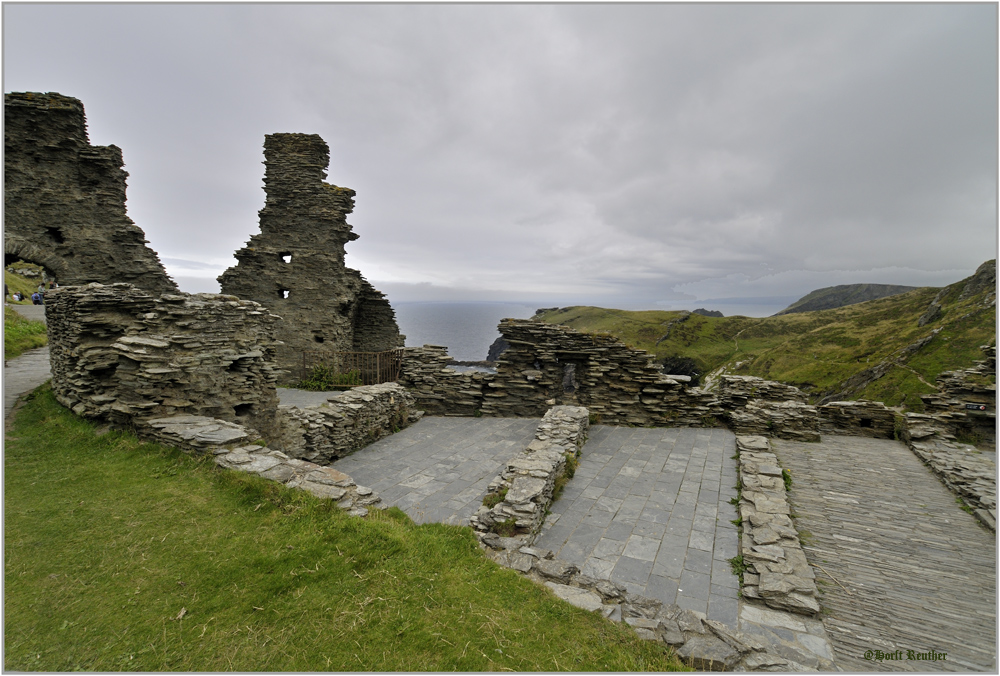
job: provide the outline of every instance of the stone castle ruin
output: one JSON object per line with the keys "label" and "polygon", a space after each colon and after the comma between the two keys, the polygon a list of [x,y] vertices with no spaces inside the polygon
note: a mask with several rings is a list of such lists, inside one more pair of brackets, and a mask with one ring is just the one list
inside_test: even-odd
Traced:
{"label": "stone castle ruin", "polygon": [[167,275],[155,252],[148,248],[143,231],[125,214],[126,180],[121,149],[115,146],[90,146],[83,107],[79,100],[54,93],[5,93],[5,195],[4,214],[5,266],[20,259],[43,266],[62,285],[127,282],[152,293],[177,292],[177,286]]}
{"label": "stone castle ruin", "polygon": [[282,318],[276,330],[282,344],[277,351],[278,366],[295,376],[301,372],[304,350],[336,351],[380,352],[404,346],[404,336],[400,335],[392,308],[386,298],[362,277],[361,273],[345,266],[345,244],[358,238],[345,218],[353,210],[355,191],[324,182],[329,161],[329,146],[317,135],[281,133],[264,137],[266,206],[260,211],[260,233],[252,236],[247,245],[234,254],[239,262],[218,277],[223,293],[257,301]]}

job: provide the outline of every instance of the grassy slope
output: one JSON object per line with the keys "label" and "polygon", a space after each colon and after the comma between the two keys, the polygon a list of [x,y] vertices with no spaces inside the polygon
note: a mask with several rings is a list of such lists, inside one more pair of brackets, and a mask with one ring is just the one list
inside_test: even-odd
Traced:
{"label": "grassy slope", "polygon": [[11,359],[18,356],[28,350],[46,345],[47,341],[46,327],[43,323],[25,318],[9,307],[4,307],[4,359]]}
{"label": "grassy slope", "polygon": [[68,413],[44,388],[20,411],[8,436],[5,457],[5,669],[40,671],[451,671],[604,671],[665,670],[679,666],[663,647],[642,641],[629,629],[559,601],[550,592],[483,558],[469,528],[433,524],[417,526],[396,508],[364,520],[349,518],[327,502],[256,477],[219,469],[173,450],[111,431],[98,437],[93,425]]}
{"label": "grassy slope", "polygon": [[851,285],[841,285],[814,290],[777,314],[783,314],[836,308],[889,296],[904,293],[920,287],[874,284],[853,284]]}
{"label": "grassy slope", "polygon": [[838,386],[850,377],[880,362],[897,350],[941,328],[941,333],[900,367],[893,367],[886,376],[849,397],[881,400],[890,405],[904,404],[912,410],[922,410],[918,394],[932,392],[934,379],[941,371],[968,367],[981,356],[978,346],[995,342],[995,307],[983,310],[976,307],[983,298],[978,295],[964,301],[957,300],[965,284],[954,284],[942,300],[943,316],[922,328],[916,323],[940,289],[922,288],[903,294],[835,309],[762,318],[733,317],[715,318],[692,315],[684,322],[673,326],[669,338],[656,345],[670,321],[679,318],[680,312],[650,311],[634,312],[586,307],[577,307],[545,313],[538,318],[582,330],[612,332],[629,345],[655,353],[658,358],[670,356],[691,357],[705,373],[725,366],[729,373],[753,375],[794,384],[817,396],[839,390]]}
{"label": "grassy slope", "polygon": [[[30,295],[36,291],[40,282],[38,278],[33,280],[13,273],[5,269],[4,280],[10,294],[12,295],[15,291],[19,291],[25,294],[26,300],[18,304],[31,304]],[[15,302],[10,300],[8,296],[8,302]]]}

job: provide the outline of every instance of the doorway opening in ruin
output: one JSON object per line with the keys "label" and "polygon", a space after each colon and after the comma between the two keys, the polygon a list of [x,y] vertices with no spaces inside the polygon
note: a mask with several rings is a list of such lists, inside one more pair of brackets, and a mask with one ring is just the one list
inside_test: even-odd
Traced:
{"label": "doorway opening in ruin", "polygon": [[31,295],[43,287],[41,291],[48,291],[53,283],[57,282],[57,277],[48,267],[25,258],[25,257],[7,253],[5,257],[5,274],[5,284],[9,295],[5,298],[5,302],[14,302],[18,304],[32,304]]}

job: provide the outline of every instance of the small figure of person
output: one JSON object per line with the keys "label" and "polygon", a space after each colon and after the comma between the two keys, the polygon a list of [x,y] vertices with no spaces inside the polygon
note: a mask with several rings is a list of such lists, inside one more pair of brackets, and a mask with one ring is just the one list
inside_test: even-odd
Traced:
{"label": "small figure of person", "polygon": [[43,305],[42,296],[41,292],[36,292],[32,294],[31,298],[34,305]]}

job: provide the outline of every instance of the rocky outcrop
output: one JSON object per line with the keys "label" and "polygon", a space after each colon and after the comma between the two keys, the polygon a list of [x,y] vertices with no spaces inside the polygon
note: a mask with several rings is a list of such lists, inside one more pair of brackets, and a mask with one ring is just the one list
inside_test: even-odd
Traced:
{"label": "rocky outcrop", "polygon": [[692,311],[692,314],[696,314],[708,317],[714,317],[721,318],[725,316],[721,311],[713,311],[707,310],[703,308],[699,308]]}
{"label": "rocky outcrop", "polygon": [[277,338],[285,343],[277,348],[277,365],[288,372],[285,382],[299,379],[305,350],[380,352],[404,346],[404,336],[400,336],[391,305],[357,271],[345,267],[345,244],[358,238],[345,218],[353,211],[355,191],[324,182],[329,161],[329,147],[319,136],[303,134],[275,134],[264,137],[266,206],[260,211],[260,233],[253,235],[247,245],[235,253],[238,263],[219,276],[222,292],[257,301],[282,318],[277,327]]}
{"label": "rocky outcrop", "polygon": [[486,361],[495,362],[499,360],[504,351],[506,351],[510,346],[509,344],[503,336],[499,336],[489,347]]}
{"label": "rocky outcrop", "polygon": [[814,575],[802,550],[795,527],[790,517],[782,471],[767,439],[761,436],[738,436],[740,496],[739,509],[742,530],[741,541],[742,562],[744,566],[742,593],[744,600],[756,600],[773,608],[812,616],[820,612]]}
{"label": "rocky outcrop", "polygon": [[80,416],[108,420],[120,426],[134,426],[139,420],[184,415],[202,416],[240,424],[265,434],[273,431],[277,406],[274,327],[278,319],[255,302],[214,294],[166,294],[156,297],[129,284],[93,285],[64,287],[46,292],[48,330],[53,391],[59,401]]}
{"label": "rocky outcrop", "polygon": [[177,287],[167,275],[155,252],[148,248],[144,233],[126,214],[126,180],[121,149],[115,146],[90,146],[83,105],[79,100],[55,93],[5,93],[5,168],[4,233],[6,262],[20,259],[43,266],[62,285],[129,283],[151,293],[177,292]]}

